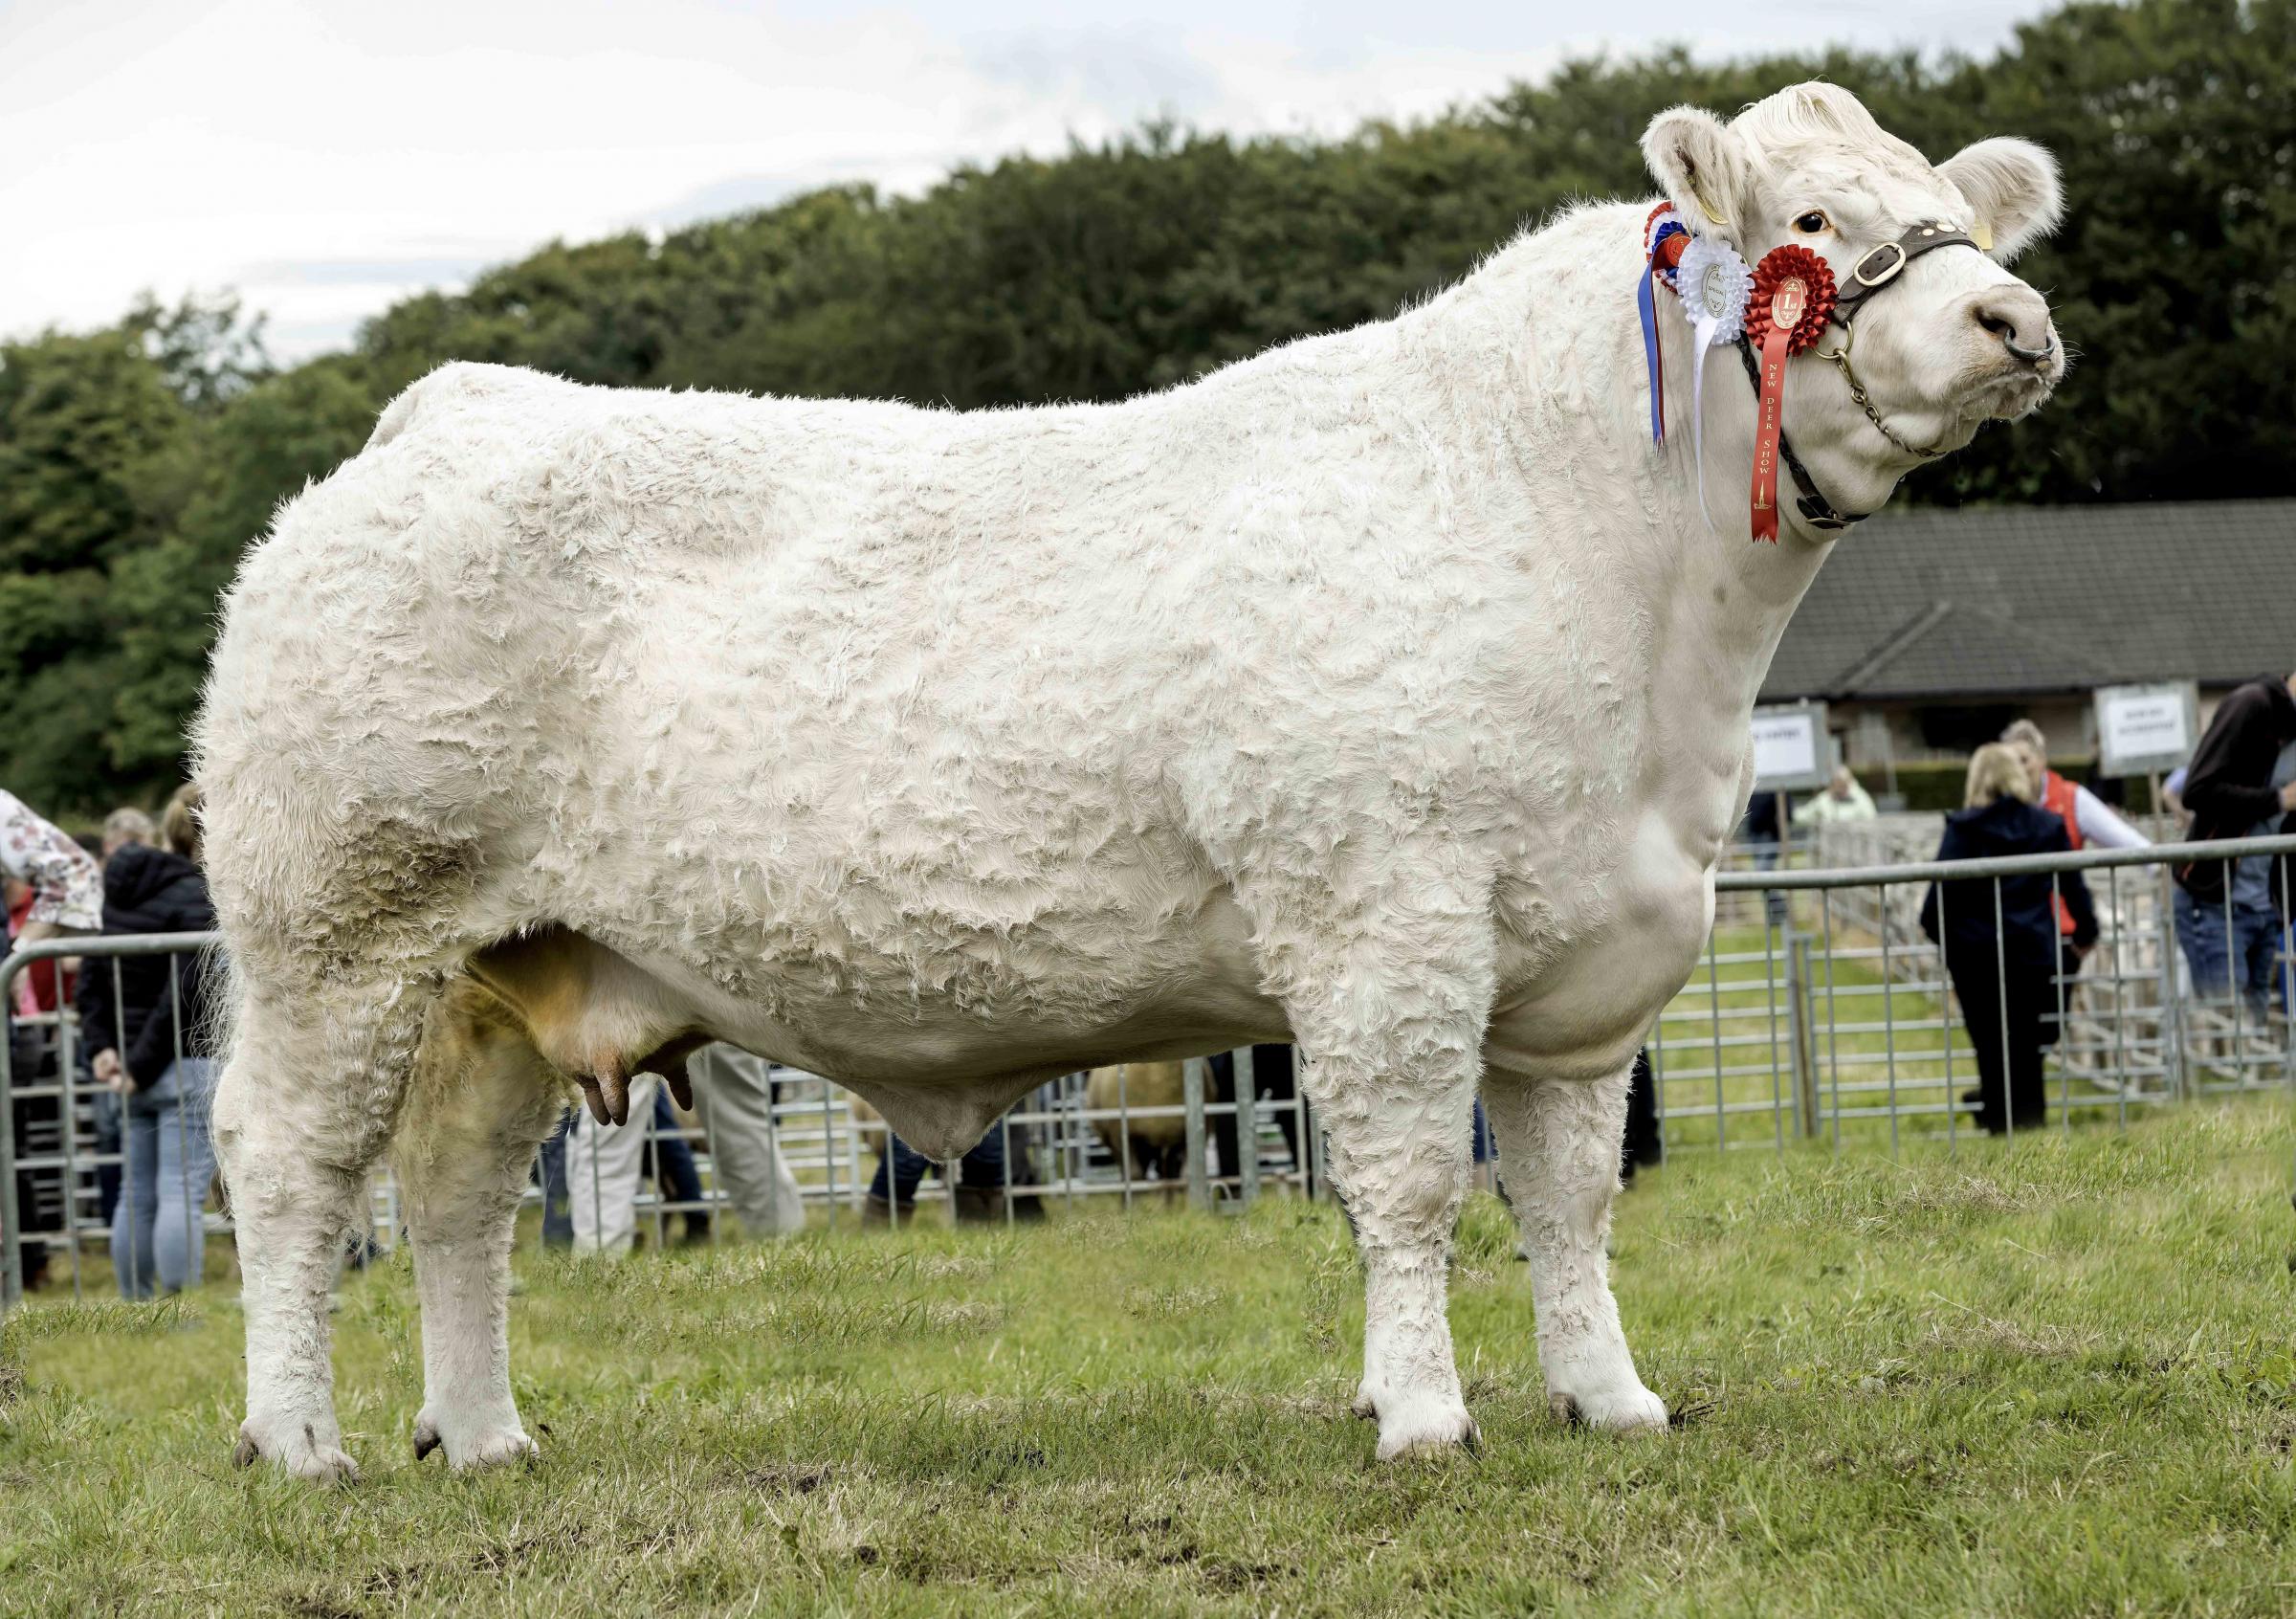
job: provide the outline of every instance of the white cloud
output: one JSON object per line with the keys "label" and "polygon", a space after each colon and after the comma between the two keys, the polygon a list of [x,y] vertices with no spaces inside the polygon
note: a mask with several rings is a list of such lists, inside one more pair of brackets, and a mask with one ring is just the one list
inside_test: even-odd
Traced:
{"label": "white cloud", "polygon": [[[476,265],[515,257],[545,240],[682,223],[843,178],[916,189],[956,163],[1106,138],[1158,113],[1238,133],[1338,131],[1367,117],[1420,117],[1490,93],[1602,41],[1578,7],[1471,4],[1292,6],[1258,0],[1181,0],[1081,25],[1048,0],[933,0],[869,10],[802,4],[766,10],[715,0],[656,0],[641,9],[594,0],[402,0],[391,6],[281,0],[0,0],[0,331],[116,319],[136,292],[235,286],[274,318],[275,347],[291,356],[345,342],[356,321],[419,286],[459,284]],[[1848,3],[1737,8],[1729,37],[1711,35],[1711,7],[1648,0],[1615,37],[1628,46],[1685,36],[1711,53],[1834,38],[1993,46],[2034,0],[1926,10]]]}

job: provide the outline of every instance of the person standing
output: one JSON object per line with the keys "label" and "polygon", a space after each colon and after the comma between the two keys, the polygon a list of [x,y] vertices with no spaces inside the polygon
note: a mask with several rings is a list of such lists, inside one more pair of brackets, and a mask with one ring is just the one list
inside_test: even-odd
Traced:
{"label": "person standing", "polygon": [[[69,836],[4,789],[0,789],[0,871],[28,886],[33,898],[14,929],[13,943],[19,947],[55,936],[101,931],[104,889],[96,860]],[[37,1009],[31,976],[20,973],[10,988],[18,1010]]]}
{"label": "person standing", "polygon": [[1259,1117],[1253,1103],[1269,1099],[1274,1103],[1273,1116],[1295,1168],[1303,1167],[1299,1150],[1294,1052],[1289,1044],[1260,1044],[1250,1047],[1250,1087],[1257,1097],[1238,1097],[1233,1052],[1215,1053],[1206,1059],[1210,1082],[1207,1101],[1238,1103],[1230,1111],[1210,1116],[1207,1121],[1220,1160],[1222,1177],[1239,1178],[1245,1142],[1239,1120]]}
{"label": "person standing", "polygon": [[[1759,872],[1777,869],[1788,827],[1781,825],[1781,794],[1757,789],[1753,792],[1737,832],[1736,840],[1747,845],[1754,868]],[[1769,927],[1785,927],[1791,908],[1784,890],[1764,890],[1765,914]]]}
{"label": "person standing", "polygon": [[[958,1162],[956,1186],[949,1189],[953,1217],[960,1222],[1034,1221],[1045,1215],[1041,1198],[1036,1192],[1012,1190],[1032,1181],[1027,1131],[999,1119]],[[925,1157],[888,1129],[885,1149],[876,1165],[862,1208],[865,1226],[912,1219],[920,1185],[928,1172],[946,1174],[946,1166]],[[1223,1175],[1236,1174],[1237,1135],[1234,1115],[1213,1115],[1207,1121],[1217,1136],[1225,1123]],[[1206,1102],[1223,1099],[1217,1086],[1207,1088]],[[1022,1110],[1024,1104],[1017,1101],[1007,1114]],[[1232,1067],[1226,1093],[1232,1096]],[[1225,1053],[1209,1061],[1223,1063]]]}
{"label": "person standing", "polygon": [[[54,937],[99,931],[102,922],[102,881],[94,858],[74,840],[10,793],[0,789],[0,872],[11,888],[8,918],[10,950]],[[54,1012],[64,990],[56,961],[45,961],[18,972],[9,986],[5,1021],[12,1070],[28,1081],[63,1055],[42,1015]],[[56,1101],[12,1097],[0,1103],[11,1108],[18,1141],[28,1140],[35,1125],[54,1124]],[[15,1184],[18,1209],[31,1209],[58,1186],[57,1170],[17,1169]],[[35,1238],[22,1235],[17,1253],[27,1283],[38,1278],[47,1262],[48,1245]]]}
{"label": "person standing", "polygon": [[[762,1058],[713,1046],[686,1060],[695,1104],[705,1132],[713,1177],[751,1238],[802,1231],[806,1221],[802,1193],[774,1142],[771,1078]],[[634,1077],[629,1088],[628,1124],[601,1125],[585,1109],[576,1108],[564,1156],[564,1175],[572,1217],[573,1247],[579,1252],[627,1253],[635,1239],[635,1197],[642,1179],[644,1148],[660,1078],[648,1073]]]}
{"label": "person standing", "polygon": [[140,809],[131,806],[115,809],[105,818],[100,832],[99,861],[106,860],[121,848],[132,845],[152,845],[159,841],[159,831],[149,815]]}
{"label": "person standing", "polygon": [[1630,1073],[1626,1120],[1622,1142],[1622,1182],[1631,1187],[1639,1168],[1664,1163],[1662,1120],[1653,1069],[1646,1047],[1637,1051]]}
{"label": "person standing", "polygon": [[[112,1261],[121,1297],[137,1298],[176,1292],[201,1278],[204,1261],[204,1207],[214,1167],[209,1116],[214,1076],[205,967],[199,951],[90,961],[81,977],[78,1014],[96,1079],[122,1097],[122,1187],[113,1214]],[[113,851],[103,866],[103,932],[115,935],[209,932],[216,923],[199,861],[198,787],[179,789],[162,819],[163,847],[129,842]]]}
{"label": "person standing", "polygon": [[1870,796],[1846,765],[1836,765],[1826,788],[1794,810],[1792,819],[1795,826],[1820,826],[1871,821],[1877,818],[1877,810]]}
{"label": "person standing", "polygon": [[[95,1086],[88,1063],[89,1051],[83,1040],[77,1053],[76,1081],[89,1091],[89,1106],[96,1152],[106,1161],[97,1170],[100,1220],[107,1229],[114,1224],[121,1180],[122,1098],[116,1089]],[[99,866],[124,847],[157,845],[161,834],[151,817],[140,808],[124,806],[113,810],[103,820],[99,839],[97,856]],[[96,969],[109,971],[108,964],[99,963]]]}
{"label": "person standing", "polygon": [[2035,784],[2035,804],[2063,819],[2073,850],[2090,846],[2110,849],[2150,847],[2151,840],[2111,809],[2094,791],[2056,772],[2048,765],[2045,734],[2030,719],[2019,719],[2004,729],[1999,740],[2017,753],[2030,782]]}
{"label": "person standing", "polygon": [[[2053,770],[2048,765],[2045,734],[2031,719],[2019,719],[2002,731],[2000,741],[2016,754],[2035,790],[2035,804],[2063,821],[2071,850],[2079,851],[2088,846],[2110,849],[2149,847],[2151,840],[2109,808],[2094,792]],[[2058,925],[2058,980],[2063,984],[2063,1002],[2069,1007],[2087,951],[2076,946],[2074,918],[2063,898],[2054,905]],[[2055,1044],[2062,1029],[2054,1009],[2044,1022],[2044,1044]]]}
{"label": "person standing", "polygon": [[[2243,684],[2222,699],[2184,772],[2181,800],[2192,815],[2191,840],[2211,841],[2282,832],[2296,801],[2296,676],[2265,676]],[[2286,859],[2259,855],[2235,861],[2197,860],[2176,868],[2175,926],[2197,993],[2228,1002],[2237,990],[2256,1021],[2259,1033],[2268,1010],[2288,905]]]}
{"label": "person standing", "polygon": [[[2078,872],[1935,882],[1926,895],[1920,920],[1926,936],[1941,943],[1979,1071],[1977,1123],[1990,1134],[2040,1124],[2046,1105],[2042,1071],[2047,1020],[2054,1016],[2060,935],[2055,912],[2059,898],[2074,919],[2073,948],[2085,954],[2097,938],[2097,924],[2087,886]],[[2002,743],[1988,743],[1973,754],[1967,776],[1964,810],[1950,814],[1936,858],[1943,861],[2070,851],[2066,823],[2030,802],[2034,789],[2016,752]]]}

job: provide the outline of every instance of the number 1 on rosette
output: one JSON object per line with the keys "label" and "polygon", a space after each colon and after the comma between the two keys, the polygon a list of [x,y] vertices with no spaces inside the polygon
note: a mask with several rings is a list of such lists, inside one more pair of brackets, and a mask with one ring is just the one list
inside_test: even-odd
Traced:
{"label": "number 1 on rosette", "polygon": [[1829,267],[1813,251],[1787,243],[1770,251],[1755,267],[1746,321],[1746,336],[1758,349],[1760,376],[1751,509],[1753,541],[1777,543],[1778,531],[1778,473],[1787,358],[1815,346],[1826,328],[1836,298],[1836,284]]}

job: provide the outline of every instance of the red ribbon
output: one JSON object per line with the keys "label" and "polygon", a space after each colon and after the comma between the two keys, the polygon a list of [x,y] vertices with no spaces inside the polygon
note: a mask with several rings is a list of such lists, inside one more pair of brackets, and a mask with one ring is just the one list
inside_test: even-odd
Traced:
{"label": "red ribbon", "polygon": [[1812,347],[1825,331],[1836,298],[1835,278],[1824,261],[1806,248],[1787,243],[1772,250],[1755,267],[1746,321],[1747,338],[1760,349],[1760,384],[1751,506],[1752,539],[1776,543],[1778,532],[1778,469],[1787,357]]}

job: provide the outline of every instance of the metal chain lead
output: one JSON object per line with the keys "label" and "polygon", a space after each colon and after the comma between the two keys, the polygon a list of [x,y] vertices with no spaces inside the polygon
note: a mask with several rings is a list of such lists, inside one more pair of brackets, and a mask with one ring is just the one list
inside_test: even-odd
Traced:
{"label": "metal chain lead", "polygon": [[1942,449],[1922,448],[1909,442],[1886,423],[1856,376],[1849,358],[1854,340],[1854,326],[1844,325],[1844,342],[1839,349],[1816,349],[1817,357],[1834,362],[1843,374],[1851,397],[1873,427],[1894,445],[1905,452],[1922,459],[1941,458],[1950,452]]}

